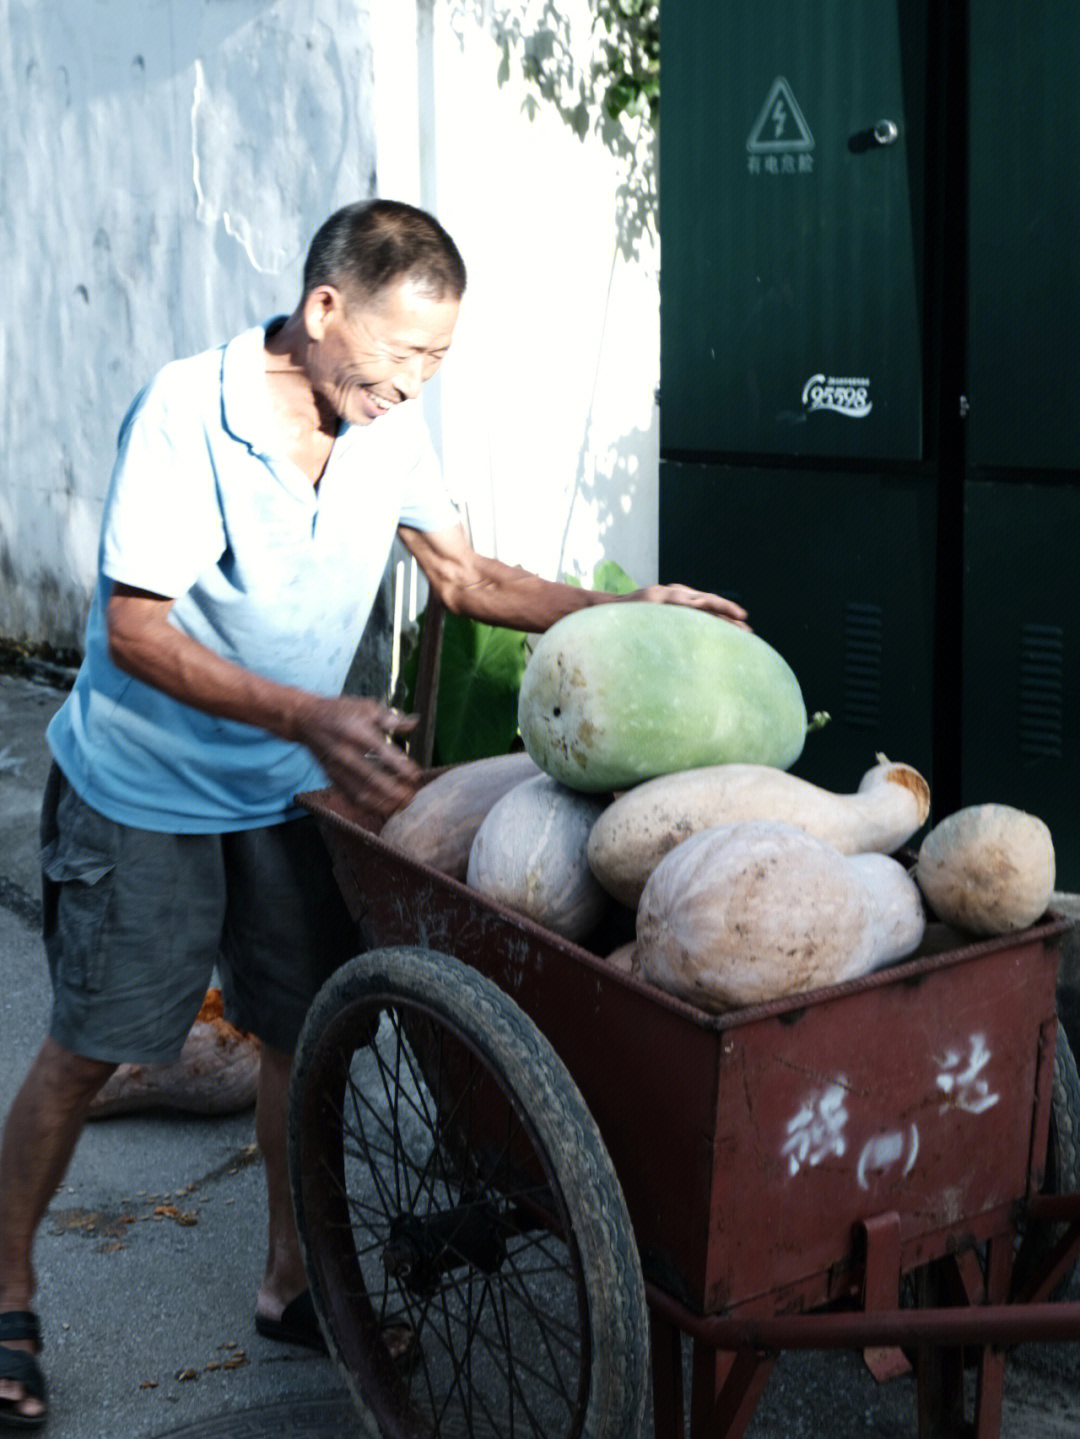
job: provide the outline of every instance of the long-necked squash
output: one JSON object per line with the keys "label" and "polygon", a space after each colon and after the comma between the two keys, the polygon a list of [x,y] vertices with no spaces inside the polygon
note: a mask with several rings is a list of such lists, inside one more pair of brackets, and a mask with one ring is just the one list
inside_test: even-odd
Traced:
{"label": "long-necked squash", "polygon": [[763,639],[704,612],[685,607],[638,602],[615,602],[579,610],[556,623],[540,638],[526,668],[519,696],[519,724],[524,745],[541,769],[568,786],[590,793],[624,789],[656,775],[712,764],[743,762],[789,768],[804,747],[807,719],[800,687],[788,664]]}
{"label": "long-necked squash", "polygon": [[590,837],[587,854],[594,873],[613,897],[636,908],[648,876],[662,857],[689,836],[709,827],[751,819],[771,819],[794,825],[844,853],[875,852],[892,853],[908,842],[929,816],[929,785],[914,768],[881,758],[864,776],[855,794],[836,794],[773,766],[729,764],[694,769],[654,778],[622,794],[600,815]]}

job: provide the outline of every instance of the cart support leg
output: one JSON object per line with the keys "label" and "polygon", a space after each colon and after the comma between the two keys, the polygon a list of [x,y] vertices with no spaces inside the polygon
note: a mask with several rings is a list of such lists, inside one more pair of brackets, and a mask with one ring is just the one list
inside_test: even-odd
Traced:
{"label": "cart support leg", "polygon": [[962,1350],[919,1345],[917,1359],[918,1439],[970,1439],[971,1429],[964,1416]]}
{"label": "cart support leg", "polygon": [[[899,1213],[891,1211],[865,1221],[861,1225],[865,1259],[862,1304],[867,1311],[899,1308],[901,1264],[900,1227]],[[864,1362],[876,1381],[880,1383],[911,1372],[911,1364],[899,1346],[869,1346],[863,1349]]]}
{"label": "cart support leg", "polygon": [[733,1352],[720,1352],[703,1341],[695,1340],[693,1347],[693,1367],[690,1439],[742,1439],[778,1356],[750,1349],[740,1349]]}
{"label": "cart support leg", "polygon": [[[985,1344],[979,1349],[974,1421],[966,1419],[964,1395],[964,1349],[959,1347],[946,1348],[924,1344],[918,1346],[917,1377],[919,1439],[999,1439],[1004,1385],[1005,1352]],[[920,1303],[928,1306],[961,1304],[971,1299],[961,1268],[951,1260],[940,1260],[919,1275]],[[1012,1271],[1013,1241],[1011,1233],[994,1238],[987,1244],[985,1298],[988,1305],[1003,1305],[1007,1300]]]}
{"label": "cart support leg", "polygon": [[682,1359],[682,1335],[677,1326],[650,1309],[654,1439],[685,1439],[685,1422]]}
{"label": "cart support leg", "polygon": [[[972,1439],[972,1428],[965,1416],[963,1348],[920,1344],[917,1351],[916,1373],[919,1439]],[[919,1272],[916,1279],[919,1308],[927,1308],[968,1303],[962,1276],[950,1258],[935,1261]]]}
{"label": "cart support leg", "polygon": [[[1002,1349],[984,1346],[980,1355],[974,1426],[975,1439],[999,1439],[1001,1421],[1005,1365],[1005,1353]],[[990,1304],[1006,1303],[1011,1282],[1014,1252],[1012,1233],[991,1240],[987,1247],[987,1297]]]}

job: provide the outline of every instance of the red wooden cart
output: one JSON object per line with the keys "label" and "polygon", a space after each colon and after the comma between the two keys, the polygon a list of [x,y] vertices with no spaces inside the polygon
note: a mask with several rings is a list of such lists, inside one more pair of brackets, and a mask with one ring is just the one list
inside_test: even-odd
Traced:
{"label": "red wooden cart", "polygon": [[[295,1064],[290,1124],[294,1198],[316,1309],[371,1435],[633,1436],[642,1420],[651,1350],[654,1436],[692,1438],[742,1435],[778,1353],[790,1348],[860,1348],[878,1376],[915,1364],[919,1435],[998,1436],[1006,1346],[1024,1341],[1080,1337],[1080,1304],[1048,1300],[1080,1251],[1080,1194],[1073,1122],[1080,1101],[1075,1068],[1055,1018],[1059,937],[1066,924],[1053,916],[1020,935],[932,950],[864,980],[714,1018],[613,969],[605,960],[390,849],[331,791],[302,797],[321,825],[365,951],[328,984],[313,1007]],[[973,1416],[964,1413],[964,1367],[977,1364]],[[684,1407],[682,1336],[692,1338],[689,1406]]]}

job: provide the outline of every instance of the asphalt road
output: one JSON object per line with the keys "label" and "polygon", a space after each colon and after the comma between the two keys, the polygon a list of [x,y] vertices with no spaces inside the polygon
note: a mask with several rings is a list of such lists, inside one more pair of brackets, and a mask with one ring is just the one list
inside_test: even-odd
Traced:
{"label": "asphalt road", "polygon": [[[172,1433],[187,1439],[252,1439],[260,1434],[309,1439],[352,1432],[343,1382],[327,1359],[269,1343],[254,1334],[252,1319],[265,1242],[262,1180],[250,1112],[231,1117],[132,1116],[99,1121],[88,1128],[40,1234],[36,1255],[51,1405],[50,1439],[153,1439]],[[19,677],[0,675],[0,1113],[5,1113],[45,1027],[49,990],[36,927],[36,811],[48,758],[42,732],[63,691]],[[773,1373],[748,1433],[754,1439],[906,1439],[917,1433],[914,1382],[906,1377],[878,1386],[854,1353],[785,1354]],[[1002,1439],[1073,1439],[1080,1434],[1080,1345],[1030,1346],[1013,1353],[1007,1371]]]}

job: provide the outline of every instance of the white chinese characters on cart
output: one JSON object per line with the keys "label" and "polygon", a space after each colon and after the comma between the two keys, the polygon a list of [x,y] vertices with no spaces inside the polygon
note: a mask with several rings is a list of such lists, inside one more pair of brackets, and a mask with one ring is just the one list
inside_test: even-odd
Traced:
{"label": "white chinese characters on cart", "polygon": [[[807,1094],[785,1128],[785,1137],[779,1153],[788,1161],[789,1176],[794,1177],[804,1168],[814,1168],[830,1157],[843,1158],[848,1151],[848,1079],[840,1074],[833,1083]],[[951,1048],[933,1061],[937,1071],[933,1084],[944,1097],[938,1111],[958,1110],[977,1116],[997,1105],[1001,1095],[992,1091],[984,1073],[992,1057],[983,1034],[970,1035],[967,1048]],[[879,1131],[863,1142],[854,1170],[859,1187],[868,1190],[871,1179],[900,1165],[904,1178],[913,1170],[921,1144],[917,1124],[911,1123],[905,1127]]]}

